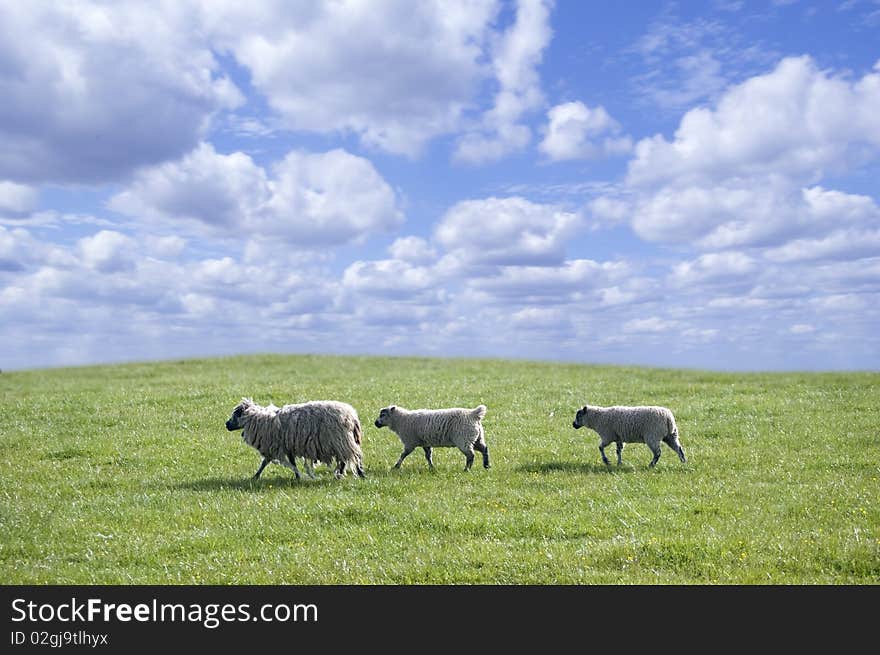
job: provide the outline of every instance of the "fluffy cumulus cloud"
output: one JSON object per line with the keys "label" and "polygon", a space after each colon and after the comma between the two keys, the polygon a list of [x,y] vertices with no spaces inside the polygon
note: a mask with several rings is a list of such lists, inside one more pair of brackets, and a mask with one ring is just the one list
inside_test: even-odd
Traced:
{"label": "fluffy cumulus cloud", "polygon": [[820,70],[808,56],[781,60],[771,71],[726,89],[714,107],[701,107],[685,113],[671,141],[659,135],[638,142],[628,168],[625,194],[594,199],[590,209],[601,220],[628,218],[637,235],[646,240],[681,244],[704,250],[739,248],[772,248],[770,256],[777,262],[836,255],[845,239],[862,235],[864,252],[875,252],[877,206],[872,198],[828,188],[820,182],[842,172],[857,169],[880,156],[880,123],[876,109],[880,104],[880,68],[855,78]]}
{"label": "fluffy cumulus cloud", "polygon": [[539,204],[515,196],[506,198],[490,198],[459,202],[447,211],[441,219],[434,233],[435,241],[464,262],[477,265],[555,265],[564,261],[566,241],[579,226],[579,216],[551,205]]}
{"label": "fluffy cumulus cloud", "polygon": [[548,123],[544,131],[544,137],[539,146],[539,150],[551,160],[556,161],[575,159],[589,159],[604,156],[627,154],[632,148],[632,139],[621,134],[621,125],[611,117],[603,107],[590,108],[578,101],[556,105],[547,112]]}
{"label": "fluffy cumulus cloud", "polygon": [[[241,126],[240,132],[265,133],[269,125],[299,132],[356,136],[366,146],[414,158],[433,137],[461,132],[472,115],[483,114],[475,134],[501,145],[497,156],[529,141],[529,130],[517,119],[543,101],[536,66],[549,40],[549,2],[522,0],[514,24],[505,30],[496,23],[503,6],[496,0],[462,0],[413,3],[399,0],[363,3],[352,0],[331,3],[137,2],[102,3],[91,0],[78,0],[68,3],[6,3],[0,10],[0,117],[0,178],[18,182],[98,182],[121,179],[139,167],[176,159],[203,140],[214,116],[240,108],[246,98],[226,72],[232,61],[273,112],[267,117],[226,114],[226,124]],[[491,82],[498,86],[491,109],[486,108],[479,96]]]}
{"label": "fluffy cumulus cloud", "polygon": [[704,285],[708,283],[728,285],[736,284],[745,279],[747,285],[751,286],[753,274],[759,270],[759,264],[754,258],[742,253],[730,252],[710,253],[702,255],[695,260],[683,262],[673,266],[671,277],[672,283],[677,286]]}
{"label": "fluffy cumulus cloud", "polygon": [[690,110],[684,116],[671,142],[659,135],[638,142],[628,173],[629,182],[637,185],[660,184],[674,180],[681,184],[723,179],[783,175],[805,181],[813,180],[830,171],[839,171],[876,155],[880,145],[880,114],[875,110],[880,104],[880,65],[860,78],[851,79],[820,70],[809,56],[783,59],[770,73],[754,77],[727,90],[714,108],[703,107]]}
{"label": "fluffy cumulus cloud", "polygon": [[109,273],[130,270],[134,268],[134,257],[137,247],[135,241],[125,235],[115,231],[103,230],[94,235],[81,239],[78,243],[78,250],[82,263],[88,268],[105,273]]}
{"label": "fluffy cumulus cloud", "polygon": [[618,262],[601,263],[585,259],[576,259],[563,262],[556,266],[506,266],[489,275],[468,280],[468,287],[483,294],[483,298],[509,306],[511,302],[516,303],[544,305],[562,305],[579,302],[588,298],[595,298],[597,293],[623,279],[631,271],[626,264]]}
{"label": "fluffy cumulus cloud", "polygon": [[217,153],[212,145],[204,143],[180,159],[142,170],[135,177],[129,187],[112,198],[109,203],[110,208],[129,215],[155,219],[194,220],[223,229],[233,229],[242,225],[266,203],[269,197],[268,176],[248,155],[238,152],[227,155]]}
{"label": "fluffy cumulus cloud", "polygon": [[544,51],[552,36],[549,20],[553,0],[518,0],[515,21],[504,33],[495,39],[492,51],[492,66],[498,87],[492,108],[484,113],[478,126],[461,137],[455,155],[457,160],[472,164],[480,164],[497,160],[526,146],[531,141],[531,130],[520,121],[524,115],[542,106],[544,98],[537,69]]}
{"label": "fluffy cumulus cloud", "polygon": [[14,215],[22,215],[28,213],[36,207],[39,193],[37,189],[26,185],[18,184],[8,181],[0,181],[0,216],[5,214]]}
{"label": "fluffy cumulus cloud", "polygon": [[197,33],[192,5],[185,3],[103,3],[83,1],[66,3],[3,3],[0,7],[0,137],[0,177],[17,182],[95,182],[120,179],[140,165],[153,164],[179,156],[196,145],[215,112],[238,105],[243,96],[220,70],[210,48],[192,34]]}
{"label": "fluffy cumulus cloud", "polygon": [[252,83],[264,95],[284,126],[290,129],[328,133],[347,132],[357,135],[365,144],[394,153],[415,156],[429,139],[456,130],[465,110],[488,73],[482,62],[493,30],[492,23],[499,9],[495,0],[411,3],[404,0],[385,0],[367,3],[348,0],[331,3],[281,4],[271,7],[257,3],[206,3],[203,18],[218,48],[230,51],[239,63],[250,72]]}
{"label": "fluffy cumulus cloud", "polygon": [[209,144],[202,144],[185,158],[139,172],[130,187],[112,198],[109,205],[112,209],[131,216],[169,222],[189,222],[213,235],[234,238],[282,238],[294,246],[311,247],[359,241],[376,232],[386,231],[401,224],[404,217],[396,194],[368,160],[338,149],[323,153],[290,152],[267,171],[243,153],[220,154]]}
{"label": "fluffy cumulus cloud", "polygon": [[392,258],[397,260],[415,262],[428,262],[436,259],[438,253],[436,249],[424,238],[412,236],[397,238],[389,247],[388,251]]}

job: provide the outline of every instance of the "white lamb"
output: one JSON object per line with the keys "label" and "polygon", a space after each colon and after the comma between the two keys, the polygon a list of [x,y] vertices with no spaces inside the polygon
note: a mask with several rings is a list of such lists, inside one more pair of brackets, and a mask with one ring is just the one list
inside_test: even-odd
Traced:
{"label": "white lamb", "polygon": [[473,409],[457,408],[409,410],[394,405],[381,409],[375,424],[377,428],[388,426],[401,440],[404,449],[393,468],[399,468],[406,457],[417,447],[423,447],[428,466],[433,469],[432,447],[457,447],[466,457],[465,471],[469,471],[473,463],[475,450],[482,453],[484,469],[490,467],[489,454],[481,421],[487,410],[486,406],[480,405]]}
{"label": "white lamb", "polygon": [[673,413],[665,407],[651,406],[620,406],[602,407],[586,405],[576,412],[573,428],[587,427],[598,433],[600,437],[599,449],[604,463],[610,465],[603,449],[612,442],[616,442],[617,464],[621,465],[624,443],[631,442],[645,443],[654,454],[649,466],[654,467],[661,455],[660,442],[664,442],[677,453],[682,462],[686,462],[685,454],[679,442],[679,435]]}

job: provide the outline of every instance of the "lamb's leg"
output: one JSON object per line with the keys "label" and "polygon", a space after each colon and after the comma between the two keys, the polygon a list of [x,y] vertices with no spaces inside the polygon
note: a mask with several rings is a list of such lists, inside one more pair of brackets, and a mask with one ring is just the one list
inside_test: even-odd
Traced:
{"label": "lamb's leg", "polygon": [[460,448],[466,458],[465,471],[470,471],[474,460],[474,451],[472,447],[465,448]]}
{"label": "lamb's leg", "polygon": [[257,471],[252,477],[253,481],[254,480],[258,479],[266,466],[270,463],[271,459],[267,457],[263,457],[262,461]]}
{"label": "lamb's leg", "polygon": [[651,450],[653,454],[653,458],[649,465],[649,468],[653,468],[655,466],[661,455],[661,451],[659,443],[648,441],[646,440],[646,444]]}
{"label": "lamb's leg", "polygon": [[616,443],[617,465],[620,466],[622,463],[622,452],[624,448],[624,442],[618,440]]}
{"label": "lamb's leg", "polygon": [[413,451],[415,447],[406,446],[404,449],[399,458],[394,466],[396,469],[400,467],[406,457]]}
{"label": "lamb's leg", "polygon": [[426,459],[430,469],[433,469],[434,467],[432,459],[432,448],[428,446],[424,446],[423,448]]}
{"label": "lamb's leg", "polygon": [[483,442],[478,442],[474,444],[474,450],[481,452],[483,460],[483,465],[486,469],[490,468],[489,455],[488,449],[487,445]]}

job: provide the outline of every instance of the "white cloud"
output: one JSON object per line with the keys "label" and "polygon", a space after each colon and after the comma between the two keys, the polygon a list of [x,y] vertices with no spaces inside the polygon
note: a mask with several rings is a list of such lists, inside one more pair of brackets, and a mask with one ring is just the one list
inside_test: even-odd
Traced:
{"label": "white cloud", "polygon": [[628,275],[629,268],[626,264],[618,262],[601,263],[585,259],[567,260],[557,266],[504,266],[496,274],[472,279],[467,283],[470,287],[506,304],[513,302],[520,303],[561,304],[578,301],[610,284],[618,283]]}
{"label": "white cloud", "polygon": [[674,266],[672,272],[670,280],[674,285],[681,286],[711,283],[739,283],[743,278],[750,279],[760,270],[759,262],[746,254],[735,252],[724,252],[722,253],[710,253],[702,255],[693,261],[683,262]]}
{"label": "white cloud", "polygon": [[232,229],[241,226],[258,213],[268,201],[271,193],[266,172],[247,155],[240,152],[224,155],[216,152],[211,144],[201,143],[198,147],[179,160],[162,164],[139,172],[130,186],[112,198],[107,205],[112,209],[131,216],[195,220],[223,229]]}
{"label": "white cloud", "polygon": [[[754,180],[717,184],[683,186],[669,185],[652,192],[639,195],[633,200],[597,199],[590,207],[601,216],[613,210],[618,215],[631,215],[633,229],[642,239],[692,244],[704,249],[713,249],[752,246],[776,247],[791,240],[803,239],[808,242],[823,241],[838,232],[843,229],[860,227],[865,231],[880,218],[880,210],[870,197],[826,190],[821,187],[797,188],[786,178],[766,177],[760,185]],[[790,251],[780,251],[774,257],[795,257]],[[605,211],[599,201],[606,203],[611,208]]]}
{"label": "white cloud", "polygon": [[396,194],[369,161],[339,149],[323,153],[312,154],[293,151],[273,167],[274,176],[270,186],[272,194],[266,205],[268,216],[258,229],[267,233],[277,232],[286,235],[293,243],[316,244],[328,244],[360,241],[372,233],[390,230],[403,223],[404,217]]}
{"label": "white cloud", "polygon": [[425,263],[435,260],[437,256],[437,251],[423,238],[412,236],[397,238],[389,247],[388,251],[393,259],[409,262],[418,263]]}
{"label": "white cloud", "polygon": [[[432,270],[428,267],[414,265],[398,260],[376,260],[374,261],[356,261],[347,267],[343,274],[342,283],[345,288],[371,296],[413,300],[419,299],[420,295],[439,288]],[[432,298],[436,298],[436,293],[432,293]]]}
{"label": "white cloud", "polygon": [[857,259],[880,255],[880,229],[845,229],[834,231],[827,236],[816,238],[807,238],[795,239],[777,247],[768,249],[764,254],[768,260],[781,263],[810,261],[830,259]]}
{"label": "white cloud", "polygon": [[605,156],[625,154],[631,150],[632,144],[630,137],[621,135],[621,128],[618,122],[613,119],[602,106],[590,108],[578,101],[555,105],[547,113],[548,123],[545,129],[545,136],[537,148],[552,161],[595,158]]}
{"label": "white cloud", "polygon": [[206,3],[202,18],[217,45],[232,52],[238,62],[249,70],[252,83],[266,98],[284,126],[293,130],[325,133],[352,132],[368,145],[399,154],[417,156],[428,139],[457,130],[463,111],[487,74],[482,62],[498,8],[495,0],[411,3],[405,0],[385,0],[367,3],[347,0],[331,3],[265,5],[260,3]]}
{"label": "white cloud", "polygon": [[46,252],[50,249],[34,239],[27,230],[19,228],[8,229],[0,225],[0,274],[7,272],[23,271],[40,263],[46,258]]}
{"label": "white cloud", "polygon": [[136,243],[130,238],[116,231],[102,230],[94,235],[80,239],[77,248],[83,263],[89,268],[105,273],[112,273],[134,269],[134,257],[136,250]]}
{"label": "white cloud", "polygon": [[570,318],[562,309],[554,308],[528,307],[513,313],[511,317],[512,322],[517,328],[536,331],[545,334],[561,328],[566,328],[570,327]]}
{"label": "white cloud", "polygon": [[766,180],[763,186],[744,185],[666,186],[653,193],[640,196],[631,211],[633,229],[645,240],[693,243],[702,248],[722,248],[760,242],[786,229],[795,219],[795,210],[798,205],[797,192],[771,180]]}
{"label": "white cloud", "polygon": [[446,212],[435,230],[434,239],[448,250],[458,254],[468,263],[479,265],[553,265],[561,263],[564,259],[566,241],[579,226],[580,220],[576,214],[564,211],[554,206],[533,203],[521,197],[491,198],[459,202]]}
{"label": "white cloud", "polygon": [[0,180],[0,214],[5,213],[10,213],[14,215],[25,214],[36,207],[39,195],[38,190],[30,186],[18,184],[12,182]]}
{"label": "white cloud", "polygon": [[631,184],[642,185],[674,181],[678,184],[767,175],[784,175],[807,182],[830,170],[839,170],[860,162],[866,156],[876,156],[880,141],[880,70],[854,80],[820,71],[810,57],[784,58],[772,72],[752,78],[727,90],[713,109],[702,107],[686,112],[672,142],[659,135],[641,141],[636,145],[635,158],[629,165],[628,179]]}
{"label": "white cloud", "polygon": [[472,164],[481,164],[497,160],[510,153],[523,149],[531,141],[531,130],[519,122],[523,115],[542,106],[544,99],[537,68],[541,61],[543,53],[552,36],[549,20],[553,0],[518,0],[514,24],[495,41],[492,50],[492,66],[499,88],[495,95],[493,107],[484,113],[479,128],[471,131],[461,137],[454,155],[456,160]]}
{"label": "white cloud", "polygon": [[209,228],[213,236],[235,238],[281,237],[296,247],[312,247],[361,241],[372,233],[386,231],[402,224],[403,217],[396,194],[369,161],[338,149],[323,153],[290,152],[268,172],[254,163],[248,155],[238,152],[228,155],[218,154],[210,144],[203,144],[182,159],[139,172],[131,186],[111,199],[109,207],[130,216],[170,221],[194,221]]}
{"label": "white cloud", "polygon": [[121,179],[137,167],[176,157],[195,146],[215,112],[238,105],[243,98],[227,77],[223,76],[209,48],[198,38],[192,4],[180,3],[100,3],[84,0],[67,3],[1,3],[0,12],[0,90],[0,142],[0,176],[19,182],[97,182]]}
{"label": "white cloud", "polygon": [[627,333],[660,333],[669,331],[677,327],[677,322],[667,320],[657,317],[650,317],[648,318],[630,320],[623,324],[622,330]]}
{"label": "white cloud", "polygon": [[[827,188],[818,184],[826,176],[862,166],[880,156],[880,72],[874,71],[856,79],[819,70],[809,57],[783,59],[773,70],[725,90],[714,107],[695,108],[684,115],[672,141],[658,135],[639,142],[628,168],[626,193],[594,199],[590,208],[601,219],[629,215],[634,232],[645,240],[681,244],[704,250],[765,248],[768,260],[789,262],[813,259],[873,256],[876,252],[876,222],[880,214],[874,198]],[[859,240],[846,254],[847,239]]]}

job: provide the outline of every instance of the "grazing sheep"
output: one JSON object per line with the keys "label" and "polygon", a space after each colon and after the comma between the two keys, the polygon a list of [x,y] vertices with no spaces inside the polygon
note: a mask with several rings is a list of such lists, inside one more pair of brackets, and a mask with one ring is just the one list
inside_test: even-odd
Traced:
{"label": "grazing sheep", "polygon": [[225,422],[227,430],[232,431],[241,429],[243,441],[261,453],[263,459],[252,479],[257,479],[269,462],[275,462],[291,469],[299,481],[300,474],[295,461],[295,457],[304,457],[307,475],[314,477],[312,463],[321,461],[329,466],[336,460],[335,478],[340,478],[345,475],[346,467],[353,469],[359,477],[365,477],[362,465],[361,437],[362,431],[356,410],[348,404],[335,401],[314,401],[277,408],[273,405],[262,407],[245,397],[234,409],[230,419]]}
{"label": "grazing sheep", "polygon": [[490,467],[489,454],[481,421],[487,410],[486,406],[480,405],[474,409],[454,408],[409,410],[394,405],[381,409],[375,424],[378,429],[386,425],[397,434],[405,448],[393,468],[399,468],[406,457],[417,447],[423,447],[428,466],[433,470],[432,447],[457,447],[466,457],[465,471],[470,471],[474,458],[474,450],[481,451],[484,469]]}
{"label": "grazing sheep", "polygon": [[682,462],[686,462],[685,454],[679,442],[679,434],[673,414],[668,408],[654,406],[622,406],[602,407],[586,405],[576,412],[573,428],[587,427],[598,433],[600,437],[599,449],[604,463],[610,465],[604,450],[606,445],[616,441],[617,459],[618,466],[622,461],[622,450],[626,442],[645,443],[654,454],[649,466],[654,467],[661,455],[660,441],[664,442],[677,453]]}

